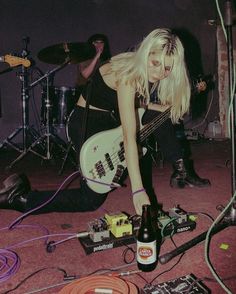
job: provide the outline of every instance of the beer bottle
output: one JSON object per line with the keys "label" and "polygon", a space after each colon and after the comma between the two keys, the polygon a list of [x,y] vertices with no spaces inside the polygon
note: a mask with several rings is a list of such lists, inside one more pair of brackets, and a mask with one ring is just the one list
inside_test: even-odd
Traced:
{"label": "beer bottle", "polygon": [[143,205],[142,210],[142,214],[141,225],[138,231],[137,240],[137,264],[139,269],[145,272],[147,272],[151,271],[155,269],[157,264],[157,253],[156,234],[155,229],[152,222],[151,211],[151,206],[149,205]]}

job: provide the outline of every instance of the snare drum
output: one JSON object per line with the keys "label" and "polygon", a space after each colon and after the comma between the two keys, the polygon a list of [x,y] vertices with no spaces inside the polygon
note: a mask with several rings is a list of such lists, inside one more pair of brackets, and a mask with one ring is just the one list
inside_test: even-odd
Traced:
{"label": "snare drum", "polygon": [[76,88],[65,87],[65,86],[60,87],[56,87],[50,86],[48,96],[47,94],[47,90],[44,88],[42,92],[42,98],[41,117],[42,123],[45,124],[47,123],[47,111],[49,111],[49,124],[61,127],[64,127],[69,115],[73,109],[76,103],[78,98],[77,96],[77,92]]}

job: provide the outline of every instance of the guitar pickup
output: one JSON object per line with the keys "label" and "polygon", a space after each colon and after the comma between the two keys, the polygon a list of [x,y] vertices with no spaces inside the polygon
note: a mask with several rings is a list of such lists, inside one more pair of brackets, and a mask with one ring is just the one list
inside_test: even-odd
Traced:
{"label": "guitar pickup", "polygon": [[121,176],[122,176],[125,169],[122,165],[118,165],[117,168],[117,170],[112,182],[115,183],[119,183]]}
{"label": "guitar pickup", "polygon": [[106,175],[105,170],[101,161],[98,161],[95,165],[95,167],[99,177],[101,178],[101,177]]}
{"label": "guitar pickup", "polygon": [[124,151],[124,142],[120,142],[120,150],[118,151],[118,155],[120,162],[123,162],[125,160]]}
{"label": "guitar pickup", "polygon": [[109,153],[106,153],[105,156],[108,166],[110,169],[110,170],[114,170],[114,165],[113,164],[110,156]]}

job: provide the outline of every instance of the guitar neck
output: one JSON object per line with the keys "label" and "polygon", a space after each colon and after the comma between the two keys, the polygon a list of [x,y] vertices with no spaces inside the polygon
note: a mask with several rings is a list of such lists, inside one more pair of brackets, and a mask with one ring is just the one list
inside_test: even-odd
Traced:
{"label": "guitar neck", "polygon": [[167,109],[167,110],[163,112],[152,120],[151,122],[144,126],[144,128],[139,131],[137,135],[137,139],[139,143],[141,143],[145,141],[148,137],[149,136],[159,127],[170,117],[170,108]]}

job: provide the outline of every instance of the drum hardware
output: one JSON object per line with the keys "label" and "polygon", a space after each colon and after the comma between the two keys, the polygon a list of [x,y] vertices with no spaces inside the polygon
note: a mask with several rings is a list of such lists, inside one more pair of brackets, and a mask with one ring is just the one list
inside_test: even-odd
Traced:
{"label": "drum hardware", "polygon": [[[76,159],[72,158],[75,157],[76,155],[76,152],[73,147],[73,143],[70,141],[67,147],[64,158],[63,159],[61,167],[58,173],[60,175],[62,174],[65,168],[65,166],[68,160],[70,160],[73,166],[77,169],[78,169],[78,165],[77,164]],[[73,152],[74,154],[72,154]],[[72,156],[74,155],[75,155],[75,156]]]}
{"label": "drum hardware", "polygon": [[[86,43],[69,43],[65,42],[57,45],[50,46],[41,50],[38,54],[38,58],[42,61],[51,64],[58,64],[60,65],[65,63],[76,64],[94,57],[96,53],[96,49],[93,45]],[[42,112],[43,118],[43,123],[46,122],[50,127],[50,124],[55,125],[59,125],[59,127],[63,127],[69,119],[67,116],[72,109],[70,109],[70,105],[67,104],[68,100],[66,96],[71,90],[65,87],[59,88],[54,88],[54,93],[52,93],[52,89],[47,86],[46,95],[46,100],[43,99],[43,107]],[[72,142],[68,139],[69,143],[66,149],[64,149],[65,153],[63,160],[62,165],[58,174],[62,174],[64,168],[67,161],[70,160],[75,167],[77,166],[76,160],[74,160],[73,155],[71,158],[71,153],[75,151]],[[55,98],[50,98],[50,93],[52,94],[51,97],[56,97],[55,101],[50,101]],[[52,112],[48,111],[50,106],[52,107]],[[56,110],[54,105],[57,100],[56,104],[57,108]],[[67,131],[67,139],[69,137]],[[69,102],[74,102],[69,99]],[[53,112],[54,108],[56,113]],[[46,113],[46,119],[44,116]]]}
{"label": "drum hardware", "polygon": [[69,143],[68,144],[65,155],[63,159],[61,167],[58,173],[60,176],[63,172],[67,161],[70,160],[73,166],[77,169],[78,169],[78,164],[76,158],[77,154],[71,139],[69,135],[69,133],[68,128],[71,116],[72,115],[74,110],[72,110],[69,115],[67,119],[66,126],[65,125],[66,136]]}
{"label": "drum hardware", "polygon": [[[30,84],[28,88],[26,89],[29,89],[33,87],[43,80],[44,79],[46,79],[47,90],[46,105],[46,124],[45,133],[42,135],[37,137],[37,139],[26,149],[24,153],[20,153],[22,154],[8,167],[11,168],[13,164],[17,161],[21,159],[29,152],[30,152],[40,157],[45,160],[49,160],[52,159],[52,151],[53,147],[58,147],[63,153],[66,152],[66,145],[64,141],[56,135],[53,133],[53,129],[50,123],[50,106],[51,108],[49,97],[49,80],[51,75],[65,67],[70,61],[68,58],[63,64],[53,69],[45,74],[37,80]],[[40,152],[37,151],[36,148],[39,149],[40,147]]]}
{"label": "drum hardware", "polygon": [[76,88],[64,87],[66,86],[58,87],[50,86],[48,91],[43,88],[42,95],[41,119],[42,124],[45,125],[46,119],[46,104],[47,92],[49,92],[50,115],[50,116],[49,120],[51,125],[61,128],[63,128],[65,125],[69,115],[73,109],[78,99],[76,95],[77,91]]}
{"label": "drum hardware", "polygon": [[[20,78],[22,84],[21,88],[22,106],[22,117],[23,125],[18,128],[6,139],[0,144],[0,148],[7,144],[17,151],[21,153],[6,169],[11,169],[13,165],[21,159],[29,152],[30,152],[44,159],[51,159],[52,144],[58,147],[61,151],[66,153],[66,158],[69,156],[68,148],[63,140],[53,133],[53,129],[50,123],[50,113],[49,84],[49,77],[66,66],[71,63],[78,63],[93,57],[96,52],[95,47],[86,43],[64,43],[48,47],[39,52],[38,57],[41,61],[52,64],[58,64],[59,66],[42,76],[37,80],[29,85],[28,78],[28,74],[26,67],[30,66],[30,62],[26,58],[29,54],[27,47],[30,38],[26,37],[22,39],[26,47],[22,51],[20,60],[22,60],[20,64],[22,65],[21,69]],[[28,107],[29,99],[29,90],[32,88],[46,78],[46,87],[45,112],[45,118],[46,130],[44,134],[40,136],[38,132],[31,127],[29,127],[29,111]],[[22,148],[12,141],[22,130],[23,134],[23,148]],[[5,60],[1,56],[0,61],[4,62]],[[7,69],[2,72],[8,72],[8,67]],[[59,120],[64,122],[64,118]],[[18,64],[14,66],[20,65]]]}
{"label": "drum hardware", "polygon": [[[29,53],[27,47],[29,40],[28,38],[23,38],[24,47],[21,53],[21,58],[16,56],[8,55],[4,56],[4,60],[9,63],[12,67],[16,66],[21,65],[21,70],[18,75],[20,79],[21,83],[21,88],[22,110],[22,126],[20,126],[3,141],[0,145],[0,149],[6,145],[11,147],[18,152],[21,153],[19,157],[14,160],[7,168],[8,169],[12,167],[20,158],[26,154],[30,144],[36,140],[39,136],[39,134],[33,127],[29,126],[29,100],[28,77],[28,72],[26,68],[31,65],[30,61],[26,58]],[[22,131],[22,147],[18,144],[13,141],[14,138],[21,133]]]}

